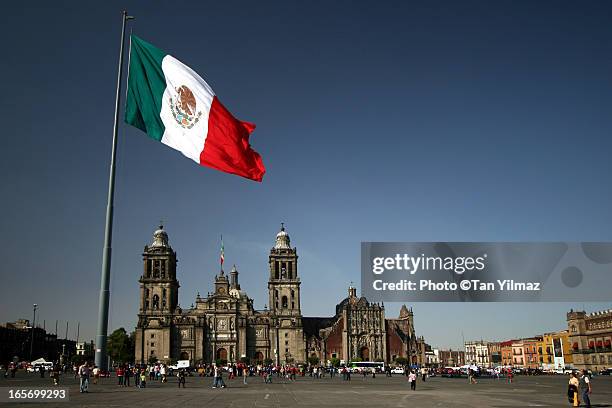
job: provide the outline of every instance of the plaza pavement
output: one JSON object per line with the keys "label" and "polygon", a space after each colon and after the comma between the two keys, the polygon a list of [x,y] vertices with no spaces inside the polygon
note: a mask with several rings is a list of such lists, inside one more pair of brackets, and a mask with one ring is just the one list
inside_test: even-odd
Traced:
{"label": "plaza pavement", "polygon": [[[104,379],[97,385],[91,385],[89,394],[79,394],[78,380],[69,375],[63,376],[60,386],[67,386],[70,391],[70,402],[60,402],[4,404],[0,406],[85,407],[109,408],[114,407],[261,407],[332,407],[336,408],[351,407],[568,407],[565,396],[567,376],[517,376],[514,384],[508,384],[503,380],[481,379],[478,384],[469,385],[466,379],[432,378],[425,382],[418,381],[416,392],[410,390],[405,377],[397,375],[390,379],[380,375],[373,379],[369,377],[365,380],[354,375],[351,382],[342,381],[342,377],[317,379],[309,377],[299,377],[295,383],[273,377],[273,384],[266,384],[258,377],[250,377],[248,386],[242,385],[242,379],[226,380],[227,389],[211,389],[212,378],[188,377],[185,389],[178,389],[175,377],[171,378],[168,383],[148,382],[146,389],[117,387],[115,378]],[[594,407],[612,407],[612,377],[598,376],[593,379],[593,390],[592,401]],[[6,388],[51,387],[51,378],[41,379],[35,375],[20,372],[15,379],[0,379],[0,389],[6,393]]]}

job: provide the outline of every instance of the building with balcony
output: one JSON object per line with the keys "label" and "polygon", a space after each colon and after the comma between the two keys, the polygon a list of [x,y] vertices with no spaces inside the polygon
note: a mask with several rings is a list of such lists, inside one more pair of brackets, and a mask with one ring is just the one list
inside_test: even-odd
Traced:
{"label": "building with balcony", "polygon": [[605,368],[612,367],[612,309],[588,313],[581,311],[570,310],[567,314],[568,333],[574,369],[588,369],[595,372]]}

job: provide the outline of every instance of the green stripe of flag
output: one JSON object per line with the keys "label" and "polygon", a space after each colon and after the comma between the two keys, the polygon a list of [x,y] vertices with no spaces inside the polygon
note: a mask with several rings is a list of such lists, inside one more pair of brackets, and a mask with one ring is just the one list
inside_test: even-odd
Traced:
{"label": "green stripe of flag", "polygon": [[162,68],[162,60],[167,54],[156,47],[134,35],[131,35],[131,46],[129,67],[128,88],[125,112],[125,122],[134,126],[146,132],[148,136],[160,142],[166,129],[160,117],[163,94],[166,88],[166,80]]}

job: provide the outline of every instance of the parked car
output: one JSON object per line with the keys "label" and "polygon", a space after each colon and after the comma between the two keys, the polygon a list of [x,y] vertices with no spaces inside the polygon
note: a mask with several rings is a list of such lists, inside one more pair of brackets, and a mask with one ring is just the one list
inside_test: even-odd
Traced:
{"label": "parked car", "polygon": [[396,374],[405,374],[405,369],[402,367],[395,367],[391,369],[391,373]]}

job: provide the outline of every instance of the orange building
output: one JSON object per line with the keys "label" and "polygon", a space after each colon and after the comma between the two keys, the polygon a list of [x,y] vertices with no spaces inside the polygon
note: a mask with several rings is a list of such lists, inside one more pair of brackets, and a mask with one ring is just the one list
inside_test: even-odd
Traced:
{"label": "orange building", "polygon": [[510,341],[505,341],[500,343],[501,363],[504,366],[512,366],[513,364],[513,359],[512,344],[516,341],[514,340],[508,340]]}
{"label": "orange building", "polygon": [[524,363],[524,367],[530,369],[536,369],[540,368],[540,365],[538,349],[538,344],[542,345],[542,337],[532,337],[534,338],[523,339]]}
{"label": "orange building", "polygon": [[515,367],[522,368],[526,367],[524,346],[523,340],[516,340],[511,344],[512,350],[512,363],[511,365]]}

